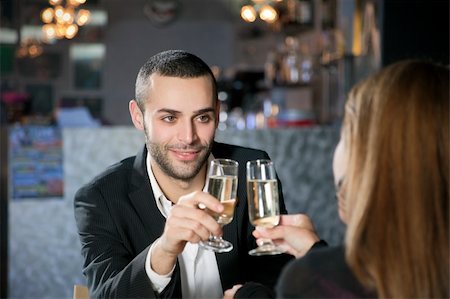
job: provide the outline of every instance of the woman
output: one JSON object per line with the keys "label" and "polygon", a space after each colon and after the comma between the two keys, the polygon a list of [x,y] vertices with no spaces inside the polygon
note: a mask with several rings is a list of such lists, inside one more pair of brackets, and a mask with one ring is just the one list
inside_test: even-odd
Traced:
{"label": "woman", "polygon": [[[278,296],[284,298],[318,297],[323,298],[352,298],[368,297],[391,298],[448,298],[449,294],[449,69],[427,62],[409,60],[393,64],[357,85],[351,90],[346,106],[341,139],[336,149],[333,164],[340,217],[347,224],[345,248],[323,248],[309,251],[305,256],[294,261],[285,268],[279,280],[277,288]],[[268,237],[285,246],[298,257],[302,255],[306,244],[297,240],[314,240],[314,233],[303,224],[287,224],[268,230],[254,231],[256,238]],[[283,216],[282,223],[289,223],[297,215]]]}

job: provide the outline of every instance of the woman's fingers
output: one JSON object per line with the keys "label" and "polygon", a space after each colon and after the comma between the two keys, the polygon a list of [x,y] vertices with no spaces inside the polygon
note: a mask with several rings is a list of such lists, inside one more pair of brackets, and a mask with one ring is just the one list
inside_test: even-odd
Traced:
{"label": "woman's fingers", "polygon": [[236,285],[235,284],[232,288],[225,291],[223,299],[233,299],[235,294],[236,294],[237,290],[243,286],[240,284]]}
{"label": "woman's fingers", "polygon": [[307,253],[314,243],[320,240],[315,231],[311,221],[308,216],[301,214],[297,214],[293,215],[282,215],[281,218],[280,225],[269,229],[257,227],[253,233],[256,239],[268,238],[274,241],[278,245],[287,250],[291,254],[300,257]]}

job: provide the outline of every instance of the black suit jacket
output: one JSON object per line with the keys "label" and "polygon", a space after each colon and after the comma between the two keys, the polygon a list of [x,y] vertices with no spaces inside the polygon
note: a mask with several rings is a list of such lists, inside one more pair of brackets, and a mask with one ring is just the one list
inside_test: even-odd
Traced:
{"label": "black suit jacket", "polygon": [[[125,159],[109,168],[83,187],[76,193],[74,202],[76,222],[81,242],[84,261],[83,273],[87,278],[87,282],[92,297],[108,298],[112,297],[119,298],[181,298],[181,285],[179,265],[175,268],[171,281],[161,294],[154,292],[145,270],[145,260],[149,247],[163,232],[165,219],[157,208],[149,180],[146,165],[147,150],[144,146],[137,156]],[[253,281],[273,288],[281,269],[291,257],[287,255],[252,257],[248,255],[248,251],[256,246],[254,237],[250,234],[254,228],[249,222],[247,207],[245,163],[249,160],[270,158],[266,152],[214,142],[212,153],[215,158],[229,158],[239,162],[238,191],[238,200],[233,221],[223,228],[223,238],[233,243],[234,249],[228,253],[216,254],[219,272],[223,290],[229,289],[235,284]],[[280,182],[279,181],[280,213],[286,213]]]}

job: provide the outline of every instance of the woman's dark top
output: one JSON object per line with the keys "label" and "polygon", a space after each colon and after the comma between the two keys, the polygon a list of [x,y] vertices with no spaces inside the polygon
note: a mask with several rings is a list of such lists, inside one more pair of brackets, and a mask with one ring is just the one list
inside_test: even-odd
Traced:
{"label": "woman's dark top", "polygon": [[352,273],[345,260],[345,253],[343,247],[322,247],[311,251],[303,257],[295,260],[291,262],[284,268],[276,286],[277,298],[377,298],[376,293],[366,290]]}

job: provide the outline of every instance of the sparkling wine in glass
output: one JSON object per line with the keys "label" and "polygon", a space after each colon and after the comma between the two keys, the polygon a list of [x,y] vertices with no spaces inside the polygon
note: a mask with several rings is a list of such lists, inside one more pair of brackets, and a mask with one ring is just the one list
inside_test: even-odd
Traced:
{"label": "sparkling wine in glass", "polygon": [[[218,222],[218,224],[222,227],[233,220],[237,189],[238,179],[238,162],[228,159],[212,159],[208,172],[207,183],[207,192],[219,200],[224,207],[224,209],[221,213],[217,213],[208,209],[205,210]],[[207,241],[201,241],[200,244],[202,247],[219,253],[224,252],[228,252],[233,249],[233,245],[221,237],[211,235]]]}
{"label": "sparkling wine in glass", "polygon": [[[252,224],[256,227],[260,227],[271,228],[278,225],[280,219],[279,208],[279,204],[278,185],[274,166],[272,161],[261,159],[262,160],[247,161],[247,191],[249,218]],[[258,247],[249,251],[249,254],[254,256],[265,255],[274,255],[282,253],[286,251],[277,246],[269,239],[263,239],[258,245]]]}

